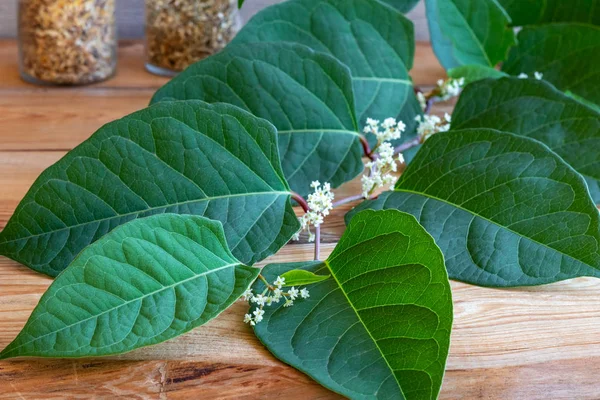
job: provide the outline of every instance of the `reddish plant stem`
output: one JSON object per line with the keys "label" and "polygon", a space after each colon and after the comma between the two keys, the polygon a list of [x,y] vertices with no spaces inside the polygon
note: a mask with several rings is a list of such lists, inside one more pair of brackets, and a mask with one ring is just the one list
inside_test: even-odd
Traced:
{"label": "reddish plant stem", "polygon": [[308,204],[304,198],[297,193],[295,192],[291,192],[291,196],[293,200],[294,200],[301,206],[305,213],[309,211],[309,207]]}
{"label": "reddish plant stem", "polygon": [[363,149],[364,155],[369,158],[369,159],[374,160],[373,152],[371,149],[367,139],[363,136],[361,134],[360,139]]}

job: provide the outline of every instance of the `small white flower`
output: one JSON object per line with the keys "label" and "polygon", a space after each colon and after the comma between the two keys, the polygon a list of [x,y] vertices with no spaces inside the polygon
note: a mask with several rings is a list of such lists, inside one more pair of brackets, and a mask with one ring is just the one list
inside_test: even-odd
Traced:
{"label": "small white flower", "polygon": [[252,298],[252,302],[253,302],[259,306],[263,306],[265,305],[267,301],[267,297],[261,294],[257,295]]}
{"label": "small white flower", "polygon": [[303,288],[300,292],[300,296],[304,299],[309,298],[310,296],[309,291],[305,288]]}
{"label": "small white flower", "polygon": [[252,316],[249,314],[245,314],[244,319],[244,323],[249,323],[253,321]]}
{"label": "small white flower", "polygon": [[285,278],[283,278],[280,276],[278,276],[274,282],[274,286],[275,286],[280,289],[285,285]]}
{"label": "small white flower", "polygon": [[400,164],[404,164],[405,163],[405,159],[403,155],[404,154],[399,153],[401,154],[398,154],[398,161]]}
{"label": "small white flower", "polygon": [[438,80],[437,95],[443,102],[459,95],[465,83],[465,79],[463,78],[455,79],[451,78],[445,81],[443,80]]}
{"label": "small white flower", "polygon": [[417,128],[417,132],[422,139],[422,142],[426,140],[435,133],[448,131],[450,128],[451,116],[445,113],[444,120],[435,115],[431,115],[417,116],[416,120],[419,124]]}
{"label": "small white flower", "polygon": [[263,309],[257,308],[253,313],[255,317],[254,316],[254,321],[257,323],[261,322],[263,320],[263,316],[265,312]]}
{"label": "small white flower", "polygon": [[292,288],[288,290],[288,293],[290,300],[294,300],[298,297],[299,293],[298,289],[297,289],[294,287],[292,287]]}
{"label": "small white flower", "polygon": [[319,227],[324,221],[324,217],[328,216],[333,208],[333,203],[334,195],[331,189],[331,185],[327,182],[322,185],[318,181],[314,181],[311,185],[315,192],[308,195],[307,202],[309,210],[301,217],[299,219],[301,226],[301,230],[295,235],[299,237],[300,232],[305,231],[309,234],[309,242],[316,240],[314,235],[310,230],[311,226]]}
{"label": "small white flower", "polygon": [[281,289],[280,288],[276,288],[273,292],[273,294],[272,298],[274,303],[279,303],[280,300],[283,295],[283,293]]}
{"label": "small white flower", "polygon": [[424,112],[427,108],[427,101],[425,95],[421,92],[417,92],[417,95],[416,95],[420,105],[421,108]]}
{"label": "small white flower", "polygon": [[544,79],[543,78],[543,73],[537,72],[538,71],[534,72],[534,75],[535,79],[540,80]]}
{"label": "small white flower", "polygon": [[243,293],[242,297],[243,301],[247,301],[253,297],[252,289],[250,288],[249,288]]}
{"label": "small white flower", "polygon": [[404,132],[406,130],[406,126],[403,121],[399,121],[397,125],[397,129],[401,132]]}
{"label": "small white flower", "polygon": [[284,302],[284,307],[290,307],[295,303],[291,300],[286,300],[285,304]]}
{"label": "small white flower", "polygon": [[519,79],[527,79],[528,77],[528,75],[524,73],[520,73],[518,76]]}

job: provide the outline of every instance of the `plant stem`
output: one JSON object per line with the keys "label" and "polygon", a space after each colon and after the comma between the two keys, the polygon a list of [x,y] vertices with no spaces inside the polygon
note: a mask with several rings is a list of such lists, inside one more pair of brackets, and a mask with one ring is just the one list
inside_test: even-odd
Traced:
{"label": "plant stem", "polygon": [[434,103],[434,97],[427,99],[426,103],[426,107],[424,111],[424,114],[429,114]]}
{"label": "plant stem", "polygon": [[320,254],[321,234],[321,230],[320,225],[315,227],[315,239],[314,260],[319,262],[320,258]]}
{"label": "plant stem", "polygon": [[370,146],[367,140],[364,136],[360,135],[360,139],[363,149],[364,155],[369,158],[369,159],[374,160],[373,152],[370,148]]}
{"label": "plant stem", "polygon": [[257,275],[266,286],[269,290],[273,291],[274,289],[274,287],[270,284],[269,283],[266,279],[262,274]]}
{"label": "plant stem", "polygon": [[308,204],[304,198],[297,193],[295,192],[291,192],[292,198],[294,200],[301,206],[305,213],[309,211],[309,207]]}
{"label": "plant stem", "polygon": [[360,195],[356,195],[345,198],[333,203],[333,208],[335,208],[345,204],[360,200],[364,198],[362,194]]}
{"label": "plant stem", "polygon": [[410,141],[404,143],[398,146],[394,149],[394,153],[396,154],[401,153],[408,150],[421,144],[421,139],[422,138],[418,137]]}

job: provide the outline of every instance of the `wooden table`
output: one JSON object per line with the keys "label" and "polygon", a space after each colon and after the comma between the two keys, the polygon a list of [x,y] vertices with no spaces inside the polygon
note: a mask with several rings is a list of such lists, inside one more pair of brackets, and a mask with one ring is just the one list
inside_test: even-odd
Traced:
{"label": "wooden table", "polygon": [[[531,289],[492,290],[453,282],[455,320],[451,349],[441,399],[600,399],[600,280],[584,278]],[[265,350],[242,320],[246,305],[238,303],[215,320],[179,338],[117,357],[96,359],[54,360],[19,359],[0,362],[0,399],[75,398],[240,399],[245,398],[329,399],[339,397],[324,389],[304,375],[278,361]],[[0,41],[0,229],[4,226],[19,202],[38,175],[103,124],[144,107],[154,91],[167,81],[143,71],[143,48],[139,42],[125,42],[120,47],[118,76],[110,81],[84,88],[40,88],[23,83],[18,77],[16,45],[11,41]],[[8,259],[0,257],[0,347],[6,346],[18,333],[51,280]],[[444,74],[427,44],[418,44],[413,77],[417,85],[431,85]],[[342,232],[345,209],[338,209],[328,220],[323,233],[323,257],[331,251]],[[267,261],[299,261],[312,259],[312,245],[295,242]],[[359,182],[355,181],[338,191],[338,196],[358,192]],[[440,105],[436,112],[449,111],[453,105]]]}

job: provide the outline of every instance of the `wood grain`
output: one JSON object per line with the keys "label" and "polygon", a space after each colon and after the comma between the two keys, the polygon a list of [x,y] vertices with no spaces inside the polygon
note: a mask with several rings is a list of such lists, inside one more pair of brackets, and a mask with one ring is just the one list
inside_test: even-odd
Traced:
{"label": "wood grain", "polygon": [[[455,308],[455,320],[450,356],[441,399],[600,399],[600,279],[581,278],[536,288],[501,290],[480,288],[456,282],[452,283]],[[21,359],[0,362],[0,399],[124,398],[129,399],[273,399],[334,399],[338,397],[295,370],[280,363],[264,349],[241,319],[246,309],[246,304],[238,303],[210,323],[174,340],[116,357],[96,359],[56,360]],[[103,124],[145,105],[161,80],[144,72],[141,67],[141,44],[126,42],[120,51],[125,61],[119,76],[113,80],[93,87],[73,89],[39,89],[14,79],[15,66],[3,56],[15,50],[13,42],[2,42],[0,46],[0,76],[9,78],[0,81],[0,228],[4,226],[20,200],[40,173]],[[51,280],[8,259],[0,257],[0,347],[4,347],[17,335]],[[430,49],[421,44],[414,74],[420,84],[433,84],[441,73],[438,64],[433,62]],[[335,210],[324,228],[323,258],[331,252],[344,229],[343,217],[352,204]],[[279,254],[264,262],[310,261],[314,247],[302,241],[286,246]],[[336,192],[338,198],[358,192],[360,182],[355,180]],[[436,113],[449,111],[453,104],[436,105]]]}

